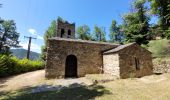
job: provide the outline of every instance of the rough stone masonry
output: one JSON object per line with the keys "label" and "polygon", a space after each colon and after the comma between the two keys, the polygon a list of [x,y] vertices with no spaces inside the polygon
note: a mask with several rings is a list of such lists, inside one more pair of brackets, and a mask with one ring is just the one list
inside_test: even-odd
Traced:
{"label": "rough stone masonry", "polygon": [[128,44],[124,45],[112,44],[114,43],[98,42],[90,41],[75,39],[75,23],[71,24],[67,22],[63,22],[58,20],[57,25],[57,32],[56,37],[55,37],[48,39],[47,50],[46,72],[45,76],[47,77],[45,78],[63,78],[78,77],[82,77],[86,75],[87,74],[99,74],[104,73],[108,74],[113,75],[119,78],[140,77],[147,75],[152,75],[153,71],[152,57],[150,52],[135,43]]}

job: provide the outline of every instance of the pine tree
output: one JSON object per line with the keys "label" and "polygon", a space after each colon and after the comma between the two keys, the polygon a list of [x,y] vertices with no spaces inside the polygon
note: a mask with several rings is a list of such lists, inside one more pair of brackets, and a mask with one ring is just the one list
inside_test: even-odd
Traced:
{"label": "pine tree", "polygon": [[139,44],[147,44],[150,38],[148,37],[150,37],[149,30],[149,21],[150,19],[148,15],[147,14],[147,10],[148,10],[146,6],[145,5],[145,0],[137,0],[133,3],[134,7],[134,12],[129,13],[125,15],[123,19],[124,19],[123,29],[125,33],[126,37],[126,41],[129,42],[137,42]]}

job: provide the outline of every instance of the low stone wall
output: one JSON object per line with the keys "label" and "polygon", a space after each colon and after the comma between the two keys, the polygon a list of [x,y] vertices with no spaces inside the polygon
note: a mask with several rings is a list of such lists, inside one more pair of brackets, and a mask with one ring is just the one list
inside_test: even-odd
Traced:
{"label": "low stone wall", "polygon": [[153,71],[155,73],[170,73],[170,61],[164,61],[158,60],[154,60],[153,63],[154,64]]}

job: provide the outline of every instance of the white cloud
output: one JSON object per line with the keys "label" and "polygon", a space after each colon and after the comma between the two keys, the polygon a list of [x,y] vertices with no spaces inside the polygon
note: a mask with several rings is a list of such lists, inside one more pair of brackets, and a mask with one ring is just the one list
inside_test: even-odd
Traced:
{"label": "white cloud", "polygon": [[37,36],[37,38],[43,40],[43,37],[39,36]]}
{"label": "white cloud", "polygon": [[30,33],[35,36],[36,36],[37,39],[43,40],[43,37],[39,35],[35,29],[31,28],[27,31]]}
{"label": "white cloud", "polygon": [[[31,49],[30,47],[31,51],[32,51],[40,53],[41,51],[41,47],[38,45],[34,43],[31,43]],[[19,44],[23,47],[22,48],[27,50],[28,48],[28,42],[26,43],[21,43]]]}
{"label": "white cloud", "polygon": [[35,29],[31,28],[27,31],[29,31],[29,33],[33,34],[31,35],[36,35],[37,33],[37,31]]}

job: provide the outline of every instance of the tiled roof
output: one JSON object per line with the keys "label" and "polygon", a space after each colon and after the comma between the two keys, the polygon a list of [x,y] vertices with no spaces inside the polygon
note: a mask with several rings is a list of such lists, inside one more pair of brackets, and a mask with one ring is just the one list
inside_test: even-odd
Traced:
{"label": "tiled roof", "polygon": [[135,43],[128,43],[130,44],[121,45],[116,48],[113,49],[105,52],[103,54],[113,53],[117,52],[121,50],[134,44],[137,44]]}

